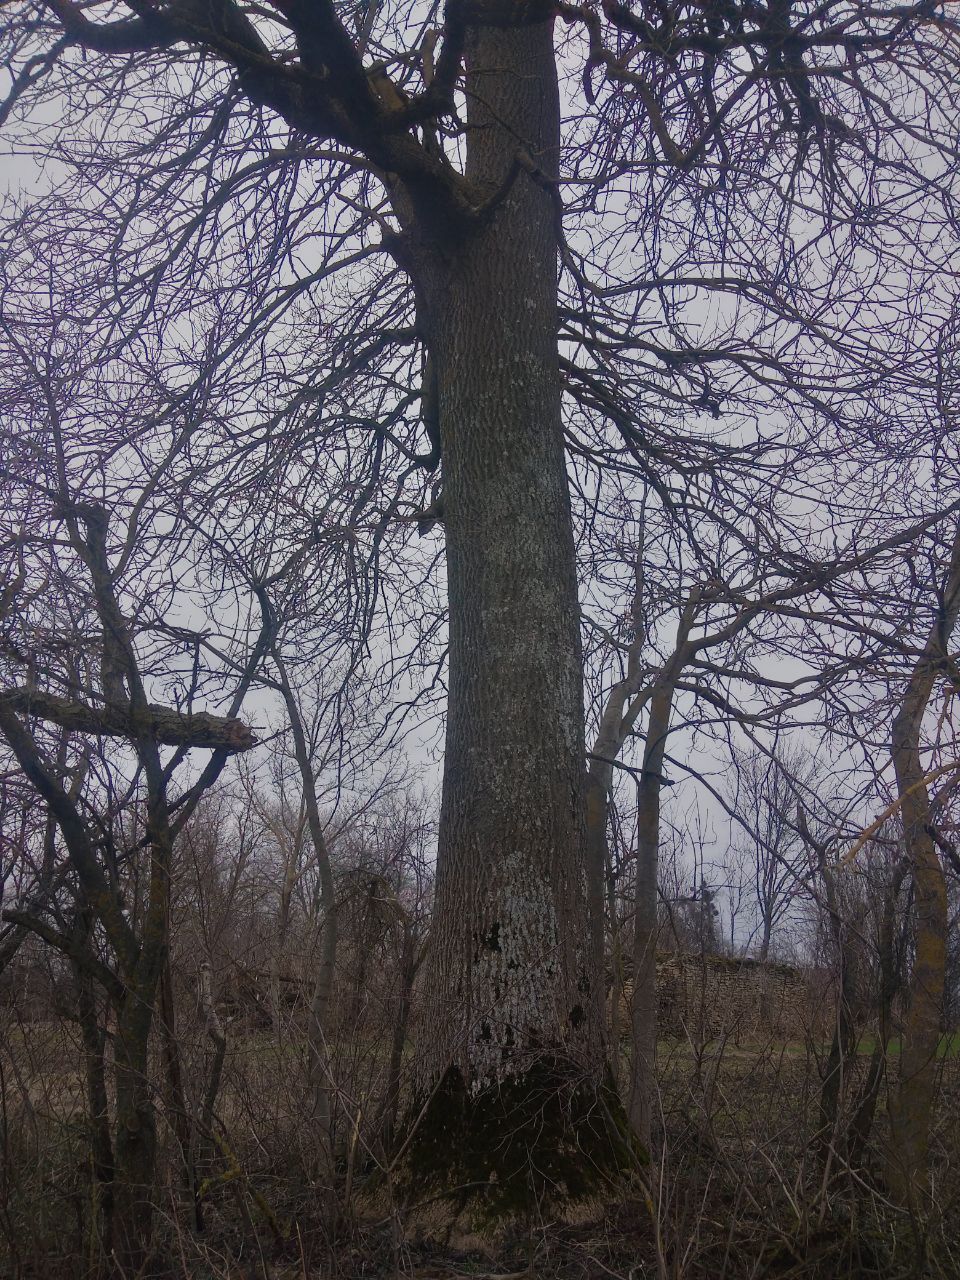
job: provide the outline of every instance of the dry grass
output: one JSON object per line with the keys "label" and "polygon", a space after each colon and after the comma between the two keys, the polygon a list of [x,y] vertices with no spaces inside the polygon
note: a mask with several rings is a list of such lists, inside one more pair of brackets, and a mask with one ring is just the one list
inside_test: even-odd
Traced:
{"label": "dry grass", "polygon": [[[878,1115],[876,1140],[861,1168],[851,1171],[836,1161],[826,1170],[812,1143],[820,1081],[818,1047],[799,1045],[664,1044],[661,1048],[661,1137],[656,1160],[643,1182],[619,1189],[586,1222],[535,1222],[519,1236],[479,1244],[415,1230],[381,1183],[376,1197],[366,1194],[379,1165],[375,1123],[382,1056],[374,1046],[337,1045],[339,1164],[341,1212],[334,1227],[322,1213],[301,1047],[296,1040],[249,1034],[232,1042],[217,1113],[220,1142],[216,1171],[204,1193],[204,1233],[193,1230],[191,1201],[180,1186],[180,1163],[169,1126],[162,1125],[161,1183],[158,1192],[165,1274],[187,1280],[293,1280],[412,1276],[432,1280],[499,1274],[596,1280],[835,1280],[863,1278],[957,1280],[960,1268],[960,1058],[945,1055],[933,1152],[933,1196],[922,1223],[891,1204],[883,1192],[882,1157],[885,1117]],[[77,1030],[68,1023],[7,1024],[1,1027],[0,1274],[24,1280],[94,1277],[100,1253],[90,1232],[93,1186],[88,1150]],[[199,1036],[185,1057],[196,1093],[203,1078],[204,1048]],[[865,1067],[862,1056],[851,1068],[852,1087]]]}

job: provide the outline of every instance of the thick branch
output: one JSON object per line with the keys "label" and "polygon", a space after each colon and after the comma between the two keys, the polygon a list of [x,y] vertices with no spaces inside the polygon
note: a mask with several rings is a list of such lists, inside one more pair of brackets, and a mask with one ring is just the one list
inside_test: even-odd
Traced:
{"label": "thick branch", "polygon": [[112,53],[132,53],[165,46],[174,43],[177,37],[158,14],[147,12],[139,17],[100,24],[90,22],[78,7],[66,0],[47,0],[48,8],[60,21],[66,34],[78,43],[97,52]]}
{"label": "thick branch", "polygon": [[143,713],[134,712],[129,706],[113,705],[94,707],[29,687],[0,692],[0,706],[16,712],[41,718],[73,732],[90,733],[100,736],[129,738],[145,732],[160,744],[218,749],[233,753],[246,751],[255,745],[256,739],[250,728],[238,719],[221,717],[205,712],[188,714],[149,703]]}
{"label": "thick branch", "polygon": [[137,52],[184,43],[212,53],[237,70],[240,87],[249,99],[276,112],[291,125],[315,137],[329,137],[356,150],[383,173],[389,186],[400,179],[422,224],[445,236],[476,222],[477,195],[458,172],[422,144],[410,127],[447,110],[460,59],[461,19],[454,22],[437,67],[436,87],[431,86],[411,116],[406,102],[392,100],[396,92],[378,93],[378,84],[393,90],[385,75],[370,74],[330,0],[308,5],[301,0],[278,5],[298,37],[300,64],[288,65],[264,43],[254,25],[233,0],[217,0],[212,4],[181,0],[160,12],[144,11],[140,16],[111,23],[92,23],[73,0],[44,0],[72,42],[104,54]]}

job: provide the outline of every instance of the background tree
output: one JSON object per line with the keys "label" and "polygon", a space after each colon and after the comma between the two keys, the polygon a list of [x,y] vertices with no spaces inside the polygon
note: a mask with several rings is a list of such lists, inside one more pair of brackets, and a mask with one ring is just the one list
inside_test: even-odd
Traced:
{"label": "background tree", "polygon": [[[182,1089],[170,1003],[161,996],[167,970],[171,863],[175,829],[232,753],[251,748],[254,735],[236,719],[178,712],[148,702],[134,643],[114,590],[108,552],[109,523],[105,511],[91,504],[75,505],[67,499],[52,518],[67,525],[70,545],[89,575],[92,600],[101,629],[99,682],[83,702],[77,699],[74,672],[66,668],[67,697],[49,689],[57,667],[45,671],[41,687],[30,677],[24,686],[5,690],[0,701],[0,732],[18,764],[56,820],[75,881],[76,911],[71,929],[61,931],[39,915],[7,907],[4,919],[34,932],[68,956],[76,971],[87,1061],[96,1168],[105,1190],[104,1204],[115,1257],[122,1268],[142,1269],[149,1253],[154,1199],[156,1134],[148,1056],[152,1023],[159,1002],[162,1006],[170,1083],[178,1094]],[[132,850],[119,847],[84,816],[75,785],[65,790],[55,766],[28,721],[40,717],[68,729],[127,741],[137,765],[132,787],[145,811]],[[161,760],[160,744],[183,746],[212,747],[212,766],[180,800],[180,817],[173,814],[168,789],[173,766]],[[102,1036],[95,1007],[94,984],[103,989],[116,1013],[117,1031],[114,1040],[115,1117],[112,1135],[107,1132]],[[122,867],[143,840],[148,859],[131,886],[139,900],[125,907],[121,891]],[[107,964],[96,955],[93,927],[101,929],[110,952]]]}
{"label": "background tree", "polygon": [[[811,776],[811,764],[802,751],[795,748],[769,757],[755,750],[737,760],[736,783],[731,805],[741,817],[752,844],[747,859],[753,871],[753,893],[756,915],[754,937],[758,959],[767,960],[776,927],[789,916],[807,879],[808,859],[801,836],[797,829],[796,810],[798,794],[817,795],[817,780]],[[742,830],[735,839],[742,841],[745,835]]]}

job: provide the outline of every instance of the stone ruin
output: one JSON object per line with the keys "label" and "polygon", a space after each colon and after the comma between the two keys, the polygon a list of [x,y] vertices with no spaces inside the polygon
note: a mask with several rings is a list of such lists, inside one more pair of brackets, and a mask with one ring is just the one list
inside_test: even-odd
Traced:
{"label": "stone ruin", "polygon": [[[746,957],[730,957],[680,952],[664,952],[657,955],[657,982],[659,1035],[666,1039],[702,1041],[728,1038],[735,1044],[766,1039],[784,1041],[803,1040],[811,1028],[811,1011],[807,983],[802,971],[788,965]],[[628,1033],[632,979],[628,974],[625,980],[620,1023],[623,1033]]]}

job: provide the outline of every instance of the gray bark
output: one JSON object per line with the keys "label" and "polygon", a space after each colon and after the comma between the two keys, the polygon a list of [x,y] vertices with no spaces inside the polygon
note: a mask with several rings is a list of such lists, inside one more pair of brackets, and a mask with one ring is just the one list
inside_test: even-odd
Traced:
{"label": "gray bark", "polygon": [[467,53],[469,121],[467,178],[491,192],[507,179],[521,151],[543,177],[518,172],[493,217],[442,263],[433,255],[421,277],[438,380],[450,612],[449,697],[434,933],[430,953],[430,1004],[420,1056],[431,1079],[455,1063],[472,1086],[495,1083],[533,1046],[593,1045],[593,1064],[600,1071],[600,1029],[592,1012],[597,978],[588,952],[585,896],[582,674],[575,560],[563,446],[557,342],[557,211],[549,184],[558,164],[559,109],[551,22],[510,29],[490,28],[471,34]]}

